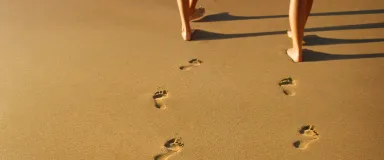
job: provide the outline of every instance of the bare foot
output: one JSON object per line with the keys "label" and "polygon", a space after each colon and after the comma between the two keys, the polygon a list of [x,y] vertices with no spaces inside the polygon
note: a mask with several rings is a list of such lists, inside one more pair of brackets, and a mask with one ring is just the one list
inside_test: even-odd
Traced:
{"label": "bare foot", "polygon": [[290,38],[292,38],[292,34],[290,30],[287,31],[287,36]]}
{"label": "bare foot", "polygon": [[200,7],[191,11],[190,21],[192,21],[200,19],[204,16],[205,12],[205,8],[204,8],[200,6]]}
{"label": "bare foot", "polygon": [[163,99],[166,99],[168,96],[168,91],[166,90],[163,90],[155,92],[155,95],[154,93],[153,98],[155,102],[155,106],[160,109],[166,109],[166,105],[164,104]]}
{"label": "bare foot", "polygon": [[192,38],[192,36],[195,30],[193,29],[189,30],[191,31],[187,31],[184,29],[182,29],[182,33],[181,33],[183,40],[188,41],[190,41]]}
{"label": "bare foot", "polygon": [[167,160],[172,156],[179,152],[181,152],[184,146],[184,143],[180,140],[183,140],[179,137],[171,140],[166,143],[165,146],[168,151],[167,153],[161,154],[156,156],[155,159],[156,160]]}
{"label": "bare foot", "polygon": [[291,48],[287,50],[287,55],[295,62],[302,62],[302,58],[299,54],[298,51],[297,51],[293,48]]}

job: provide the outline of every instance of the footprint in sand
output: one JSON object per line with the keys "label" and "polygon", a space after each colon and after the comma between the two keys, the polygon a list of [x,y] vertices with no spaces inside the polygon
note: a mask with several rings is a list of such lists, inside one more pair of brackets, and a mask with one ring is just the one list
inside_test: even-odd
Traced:
{"label": "footprint in sand", "polygon": [[166,109],[166,104],[165,106],[164,99],[166,99],[168,96],[168,91],[166,90],[162,90],[155,92],[155,94],[153,95],[154,103],[155,101],[155,106],[160,109]]}
{"label": "footprint in sand", "polygon": [[184,146],[184,143],[183,143],[181,138],[179,137],[177,138],[172,139],[167,142],[166,142],[164,146],[166,147],[167,151],[166,153],[160,154],[156,156],[155,156],[154,160],[167,160],[172,156],[176,155],[177,153],[181,152]]}
{"label": "footprint in sand", "polygon": [[297,93],[294,90],[295,86],[296,88],[296,82],[297,84],[296,80],[294,80],[290,77],[282,79],[279,83],[280,88],[282,89],[283,93],[289,96],[293,96]]}
{"label": "footprint in sand", "polygon": [[190,60],[188,65],[185,65],[178,68],[181,70],[188,70],[194,67],[200,66],[200,65],[204,62],[198,59],[193,59],[191,60]]}
{"label": "footprint in sand", "polygon": [[319,135],[317,131],[315,130],[315,126],[313,125],[306,125],[302,127],[299,132],[301,135],[309,137],[319,137]]}
{"label": "footprint in sand", "polygon": [[298,149],[306,149],[308,146],[310,144],[317,141],[320,137],[320,136],[316,130],[314,125],[304,125],[299,131],[300,134],[306,137],[309,137],[309,139],[298,140],[293,143],[294,147]]}
{"label": "footprint in sand", "polygon": [[293,143],[294,147],[298,149],[304,149],[308,148],[308,145],[318,140],[318,138],[313,138],[311,139],[299,140]]}

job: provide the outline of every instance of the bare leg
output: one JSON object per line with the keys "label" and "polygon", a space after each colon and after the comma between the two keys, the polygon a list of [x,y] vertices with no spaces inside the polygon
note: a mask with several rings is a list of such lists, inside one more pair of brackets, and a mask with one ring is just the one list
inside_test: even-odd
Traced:
{"label": "bare leg", "polygon": [[299,43],[303,41],[304,31],[305,25],[308,18],[313,1],[314,0],[291,0],[289,18],[290,16],[290,23],[292,31],[292,34],[293,48],[287,50],[287,53],[290,58],[295,62],[301,62],[302,60],[302,43]]}
{"label": "bare leg", "polygon": [[307,0],[305,18],[304,24],[306,24],[311,11],[311,9],[313,4],[313,0]]}
{"label": "bare leg", "polygon": [[189,10],[190,12],[189,5],[189,1],[187,0],[177,0],[178,4],[179,11],[180,13],[182,25],[182,36],[185,41],[190,41],[191,39],[191,34],[190,19],[190,15]]}
{"label": "bare leg", "polygon": [[197,1],[199,0],[189,0],[189,7],[191,11],[195,9],[196,7]]}
{"label": "bare leg", "polygon": [[298,2],[294,2],[294,0],[290,0],[289,13],[290,28],[291,29],[287,31],[287,34],[289,38],[292,38],[292,22],[294,22],[294,20],[293,20],[295,16],[293,16],[293,14],[294,10],[298,10],[298,6],[291,6],[293,5],[297,5],[292,3],[300,3],[300,0],[295,0]]}
{"label": "bare leg", "polygon": [[[307,23],[308,17],[309,17],[313,2],[313,0],[305,0],[307,1],[306,4],[306,10],[305,15],[304,28],[306,23]],[[292,38],[292,34],[291,31],[289,31],[287,32],[288,36],[288,37]],[[303,43],[304,45],[304,40]]]}
{"label": "bare leg", "polygon": [[307,20],[309,15],[309,12],[307,11],[308,7],[308,0],[299,0],[299,16],[298,14],[299,18],[299,38],[301,38],[302,39],[304,34],[304,30],[306,23]]}
{"label": "bare leg", "polygon": [[198,19],[203,17],[205,13],[205,8],[202,7],[196,8],[196,3],[197,5],[198,0],[189,0],[190,17],[190,21]]}
{"label": "bare leg", "polygon": [[301,47],[302,45],[298,43],[301,42],[299,34],[300,30],[299,16],[300,8],[300,1],[302,0],[292,0],[290,1],[289,14],[289,19],[291,31],[292,36],[293,48],[288,49],[287,52],[288,56],[295,62],[300,62],[301,60]]}

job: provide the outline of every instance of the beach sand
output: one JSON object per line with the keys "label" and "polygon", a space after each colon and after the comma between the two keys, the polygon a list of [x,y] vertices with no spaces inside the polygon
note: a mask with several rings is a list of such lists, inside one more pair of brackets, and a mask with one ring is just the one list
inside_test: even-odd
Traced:
{"label": "beach sand", "polygon": [[[176,1],[135,0],[81,0],[54,1],[50,0],[2,0],[0,7],[0,159],[9,160],[146,160],[165,153],[176,152],[169,160],[345,160],[384,160],[384,117],[384,12],[382,0],[329,0],[315,1],[306,28],[306,49],[313,50],[305,55],[303,63],[293,63],[284,53],[292,45],[285,32],[289,27],[287,14],[289,1],[260,1],[200,0],[199,5],[205,6],[207,17],[191,25],[198,30],[194,36],[195,41],[183,42],[180,33],[181,24]],[[303,149],[295,148],[295,142],[312,138],[298,132],[304,125],[314,125],[320,137]],[[182,150],[175,151],[164,144],[177,137],[182,137]],[[162,109],[155,106],[154,93],[163,90],[167,90],[167,96],[155,100],[167,107]],[[185,70],[178,69],[196,58],[204,62]],[[280,80],[291,76],[296,85],[279,86]],[[283,93],[283,88],[294,95],[288,96]]]}

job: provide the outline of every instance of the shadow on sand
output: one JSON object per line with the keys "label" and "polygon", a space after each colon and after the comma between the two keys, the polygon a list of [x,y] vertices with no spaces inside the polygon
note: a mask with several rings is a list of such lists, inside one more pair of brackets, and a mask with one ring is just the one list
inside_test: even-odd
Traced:
{"label": "shadow on sand", "polygon": [[[304,62],[328,61],[333,60],[363,59],[366,58],[384,58],[384,53],[358,54],[347,55],[335,54],[331,54],[314,51],[305,49],[303,52],[303,58]],[[253,33],[244,33],[230,34],[218,33],[201,30],[196,30],[192,38],[199,41],[210,40],[230,39],[273,35],[286,34],[286,30],[282,31],[259,32]],[[309,35],[304,37],[305,46],[324,45],[341,44],[369,43],[372,42],[384,42],[384,38],[366,39],[346,39],[326,38],[315,35]],[[281,18],[288,17],[288,15],[281,15],[259,16],[237,16],[231,15],[227,12],[222,12],[224,13],[220,13],[206,16],[202,19],[195,22],[205,22],[222,21],[245,20],[256,19],[277,18]],[[305,33],[312,32],[327,31],[348,30],[365,29],[384,28],[384,23],[382,22],[380,23],[371,23],[363,24],[347,25],[335,26],[323,27],[309,28],[305,29]],[[349,11],[335,12],[313,13],[309,16],[328,16],[345,15],[368,14],[380,14],[384,13],[384,9],[378,9],[374,10],[369,10]]]}
{"label": "shadow on sand", "polygon": [[306,49],[304,50],[303,51],[303,61],[306,62],[326,61],[335,60],[342,60],[355,59],[374,58],[384,58],[384,53],[380,53],[362,54],[354,54],[348,55],[332,54],[324,53]]}
{"label": "shadow on sand", "polygon": [[[196,30],[192,38],[193,39],[200,41],[207,40],[218,40],[223,39],[244,38],[249,37],[266,36],[271,35],[286,34],[287,30],[281,31],[262,32],[250,33],[244,33],[228,34],[218,33],[201,30]],[[380,28],[384,28],[384,23],[367,23],[369,24],[365,24],[345,25],[337,26],[323,27],[309,28],[305,29],[305,33],[310,32],[329,31],[344,30],[367,29]],[[383,39],[375,39],[380,41]]]}
{"label": "shadow on sand", "polygon": [[384,38],[365,39],[345,39],[327,38],[321,37],[317,35],[307,35],[309,36],[304,36],[304,40],[305,42],[304,46],[309,46],[324,45],[343,44],[350,44],[363,43],[380,42],[384,42]]}
{"label": "shadow on sand", "polygon": [[[194,22],[206,22],[221,21],[225,21],[244,20],[261,19],[274,18],[281,18],[288,17],[288,15],[280,15],[260,16],[240,16],[230,15],[229,12],[223,12],[221,13],[215,14],[204,16],[206,17]],[[333,12],[313,13],[309,15],[311,16],[327,16],[346,15],[366,14],[380,14],[384,13],[384,9],[377,9],[375,10],[367,10],[349,11]]]}

